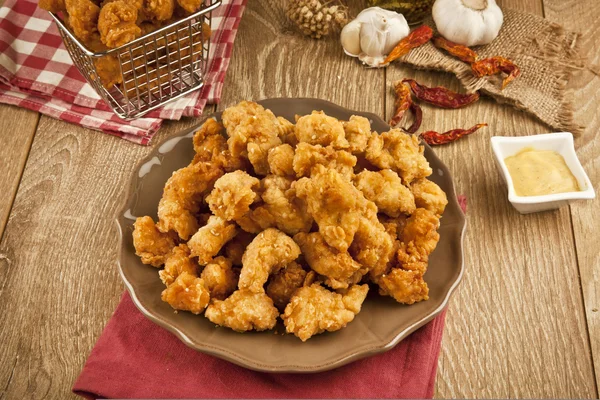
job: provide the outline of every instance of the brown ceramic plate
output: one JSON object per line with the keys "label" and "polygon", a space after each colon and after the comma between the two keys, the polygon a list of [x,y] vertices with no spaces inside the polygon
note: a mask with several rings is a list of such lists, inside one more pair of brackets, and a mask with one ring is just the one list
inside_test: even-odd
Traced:
{"label": "brown ceramic plate", "polygon": [[[157,207],[165,183],[174,171],[187,165],[193,157],[192,136],[197,127],[183,132],[157,145],[152,153],[139,166],[133,177],[127,201],[117,219],[120,235],[120,251],[118,263],[121,274],[135,304],[145,316],[174,334],[190,347],[254,370],[277,372],[317,372],[335,368],[356,360],[391,349],[409,334],[429,321],[442,311],[460,280],[463,272],[462,238],[465,228],[465,218],[459,206],[449,170],[426,145],[425,154],[433,169],[432,179],[448,194],[449,203],[442,219],[439,231],[441,238],[436,249],[430,258],[429,267],[425,277],[430,289],[430,299],[410,306],[401,305],[388,297],[381,297],[372,290],[356,318],[345,328],[337,332],[320,334],[303,343],[293,335],[276,335],[273,331],[238,333],[226,328],[218,328],[204,317],[185,312],[174,313],[173,309],[159,298],[164,287],[155,268],[142,264],[135,254],[132,239],[132,227],[135,217],[149,215],[156,219]],[[346,121],[352,115],[361,115],[372,120],[372,130],[383,132],[389,130],[389,126],[375,114],[351,111],[326,101],[314,99],[272,99],[259,102],[277,115],[293,121],[295,115],[309,114],[313,110],[322,110],[327,114]],[[283,327],[277,326],[278,331],[282,333]],[[220,119],[220,112],[213,116]]]}

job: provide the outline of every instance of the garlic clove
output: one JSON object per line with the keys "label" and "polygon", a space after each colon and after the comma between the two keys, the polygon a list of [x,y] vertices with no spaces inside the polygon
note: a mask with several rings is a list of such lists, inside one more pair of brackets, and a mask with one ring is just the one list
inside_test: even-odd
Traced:
{"label": "garlic clove", "polygon": [[410,30],[404,16],[395,12],[382,9],[378,7],[372,7],[364,10],[351,22],[345,26],[340,35],[340,40],[346,54],[354,57],[358,56],[362,61],[371,66],[376,62],[372,60],[383,59],[394,47],[401,39],[407,36]]}
{"label": "garlic clove", "polygon": [[441,35],[454,42],[467,46],[473,46],[487,44],[496,38],[503,23],[503,15],[501,10],[497,5],[495,0],[436,0],[432,10],[432,15],[437,28]]}
{"label": "garlic clove", "polygon": [[340,34],[340,38],[341,44],[346,54],[353,57],[357,57],[361,52],[360,38],[361,26],[361,22],[357,20],[353,20],[353,21],[347,24],[342,30]]}

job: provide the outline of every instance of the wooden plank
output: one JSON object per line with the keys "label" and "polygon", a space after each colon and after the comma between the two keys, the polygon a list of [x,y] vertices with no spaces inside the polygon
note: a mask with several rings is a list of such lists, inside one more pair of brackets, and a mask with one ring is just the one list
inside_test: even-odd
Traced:
{"label": "wooden plank", "polygon": [[[456,143],[436,148],[436,152],[450,167],[459,193],[466,194],[468,201],[468,224],[465,245],[466,273],[449,309],[439,365],[435,396],[441,398],[594,397],[595,393],[585,321],[581,311],[582,306],[569,210],[521,216],[510,205],[504,185],[494,163],[489,140],[492,135],[524,135],[544,132],[549,129],[523,113],[498,104],[487,98],[468,108],[457,110],[443,110],[425,106],[423,129],[443,131],[459,127],[468,127],[480,122],[490,122],[490,127]],[[460,83],[448,74],[417,71],[405,66],[393,66],[387,70],[387,116],[392,114],[393,96],[390,87],[395,80],[410,77],[431,86],[442,85],[457,90]],[[542,10],[541,1],[522,2],[504,0],[501,5],[539,14]]]}
{"label": "wooden plank", "polygon": [[[598,239],[600,235],[600,228],[597,223],[600,219],[600,203],[597,199],[593,201],[575,203],[571,205],[573,232],[575,238],[584,303],[596,377],[596,386],[600,386],[600,311],[600,253],[598,249]],[[600,130],[600,77],[587,70],[575,72],[570,88],[575,89],[575,117],[577,122],[587,127],[582,135],[576,139],[575,144],[578,155],[595,188],[596,193],[600,193],[600,145],[597,141],[597,136]],[[579,42],[582,52],[588,59],[588,65],[596,65],[596,70],[600,72],[600,43],[597,39],[600,35],[600,3],[593,0],[572,0],[566,1],[544,0],[544,7],[546,18],[561,24],[566,28],[584,34]]]}
{"label": "wooden plank", "polygon": [[26,162],[39,119],[39,114],[35,112],[13,106],[1,104],[0,107],[0,157],[2,169],[2,174],[0,174],[0,208],[0,237],[1,239],[6,224],[21,177],[22,172]]}
{"label": "wooden plank", "polygon": [[[383,84],[383,70],[365,69],[354,59],[345,56],[337,38],[331,38],[324,40],[313,40],[294,31],[287,20],[280,0],[264,0],[249,3],[245,11],[235,43],[234,53],[225,82],[225,90],[220,108],[224,108],[243,100],[256,100],[278,97],[300,97],[321,98],[351,109],[381,114],[383,110],[382,88]],[[353,12],[359,12],[365,1],[353,0],[347,2]]]}
{"label": "wooden plank", "polygon": [[[43,116],[39,125],[0,248],[0,301],[2,305],[0,360],[0,398],[66,398],[71,396],[70,389],[100,333],[117,305],[124,288],[116,267],[117,247],[114,218],[121,205],[134,169],[140,160],[150,152],[151,148],[137,145],[120,139]],[[195,120],[187,119],[181,122],[167,122],[155,141],[195,124]]]}

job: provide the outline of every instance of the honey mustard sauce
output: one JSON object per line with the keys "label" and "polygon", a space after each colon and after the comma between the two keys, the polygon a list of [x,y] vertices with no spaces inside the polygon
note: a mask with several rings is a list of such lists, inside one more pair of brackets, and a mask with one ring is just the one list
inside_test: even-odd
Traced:
{"label": "honey mustard sauce", "polygon": [[505,163],[512,179],[515,191],[518,196],[536,196],[577,191],[581,190],[576,179],[567,165],[564,159],[559,153],[549,150],[539,150],[529,147],[524,149],[512,156],[505,158]]}

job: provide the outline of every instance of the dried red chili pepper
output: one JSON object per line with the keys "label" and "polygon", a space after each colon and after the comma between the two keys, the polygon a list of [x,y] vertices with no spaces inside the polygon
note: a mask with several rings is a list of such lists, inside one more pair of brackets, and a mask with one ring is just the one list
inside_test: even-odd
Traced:
{"label": "dried red chili pepper", "polygon": [[502,72],[508,75],[503,81],[502,88],[503,89],[512,81],[520,75],[520,69],[511,61],[505,58],[498,56],[493,57],[477,61],[471,65],[473,73],[477,77],[492,75]]}
{"label": "dried red chili pepper", "polygon": [[471,49],[463,45],[458,44],[448,40],[440,36],[434,36],[432,40],[433,45],[439,48],[446,50],[450,54],[469,64],[473,63],[477,61],[478,57],[477,53]]}
{"label": "dried red chili pepper", "polygon": [[422,26],[411,31],[408,36],[399,41],[399,42],[390,53],[386,58],[382,64],[387,64],[391,62],[408,53],[412,49],[420,46],[426,43],[432,38],[433,34],[433,30],[427,25]]}
{"label": "dried red chili pepper", "polygon": [[414,133],[420,128],[422,121],[422,110],[420,106],[416,103],[415,102],[411,102],[410,106],[411,112],[412,112],[414,116],[414,120],[412,125],[407,129],[404,129],[409,133]]}
{"label": "dried red chili pepper", "polygon": [[468,129],[456,129],[448,131],[444,133],[438,133],[434,131],[429,131],[425,132],[420,135],[423,140],[430,145],[437,145],[446,144],[457,140],[462,137],[470,134],[474,132],[480,128],[488,125],[485,123],[481,124],[478,124]]}
{"label": "dried red chili pepper", "polygon": [[399,81],[394,84],[394,91],[396,95],[395,107],[395,111],[394,115],[388,124],[393,127],[399,124],[403,118],[404,114],[409,108],[412,102],[410,90],[403,82]]}
{"label": "dried red chili pepper", "polygon": [[480,96],[478,92],[470,94],[461,94],[442,87],[436,87],[430,88],[420,84],[412,79],[404,79],[402,82],[409,84],[412,91],[417,98],[431,104],[442,108],[457,109],[468,105],[478,100]]}

